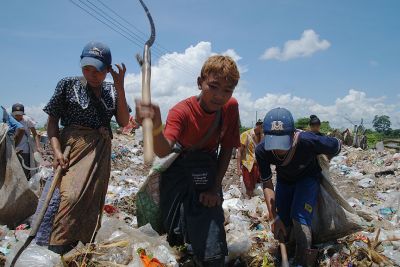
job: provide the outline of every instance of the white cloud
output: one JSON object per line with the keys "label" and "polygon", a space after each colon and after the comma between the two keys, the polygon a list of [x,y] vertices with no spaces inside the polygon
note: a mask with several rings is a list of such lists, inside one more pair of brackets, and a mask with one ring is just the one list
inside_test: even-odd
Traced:
{"label": "white cloud", "polygon": [[288,94],[268,94],[255,100],[251,100],[251,95],[244,90],[236,95],[239,101],[241,118],[243,125],[250,126],[255,120],[255,112],[258,111],[258,117],[262,117],[271,109],[277,107],[285,107],[291,111],[295,119],[302,117],[307,117],[312,114],[316,114],[322,120],[329,121],[332,127],[340,128],[347,127],[353,128],[349,120],[357,124],[363,119],[365,126],[371,128],[371,123],[375,115],[388,115],[392,123],[392,128],[400,128],[400,104],[389,104],[385,103],[386,97],[374,98],[368,97],[365,92],[353,89],[350,89],[345,97],[336,99],[332,104],[326,105],[322,105],[312,99],[302,98]]}
{"label": "white cloud", "polygon": [[329,41],[320,39],[318,34],[315,33],[313,29],[308,29],[303,32],[301,38],[298,40],[290,40],[285,43],[282,49],[278,47],[272,47],[267,49],[260,58],[264,60],[269,60],[274,59],[282,61],[286,61],[292,59],[300,57],[305,57],[310,56],[316,52],[328,49],[331,45]]}
{"label": "white cloud", "polygon": [[[369,97],[362,90],[350,89],[346,95],[333,101],[327,105],[322,105],[313,99],[297,97],[291,94],[274,94],[268,93],[257,99],[252,96],[251,92],[246,86],[246,81],[241,79],[233,95],[238,99],[241,119],[243,126],[250,126],[255,122],[256,110],[259,118],[263,118],[267,111],[277,106],[289,108],[295,118],[304,117],[314,114],[318,115],[322,120],[329,120],[332,127],[352,127],[346,117],[357,124],[363,117],[367,127],[371,127],[370,123],[375,115],[386,115],[390,116],[393,128],[400,128],[400,104],[386,104],[386,97],[375,98]],[[164,122],[165,121],[168,110],[178,102],[188,97],[199,93],[196,81],[203,63],[209,56],[214,54],[210,42],[202,42],[188,48],[182,53],[176,52],[162,56],[157,62],[153,62],[151,87],[152,101],[160,105]],[[125,79],[126,96],[129,104],[134,108],[134,97],[141,98],[141,73],[129,73]],[[41,126],[46,122],[47,116],[42,110],[43,104],[35,106],[25,106],[26,113],[34,118]],[[229,49],[224,52],[240,63],[241,57],[234,50]]]}
{"label": "white cloud", "polygon": [[47,122],[48,115],[43,111],[43,107],[46,105],[43,103],[40,104],[35,106],[26,106],[25,109],[25,113],[34,119],[37,123],[37,125],[42,126]]}
{"label": "white cloud", "polygon": [[[152,98],[152,102],[159,103],[163,117],[164,121],[168,111],[173,105],[188,97],[199,93],[197,86],[197,77],[199,76],[201,68],[205,60],[210,56],[217,53],[212,51],[211,43],[207,42],[201,42],[196,45],[188,48],[182,53],[175,52],[170,54],[163,55],[157,62],[153,62],[152,69],[151,92]],[[127,75],[125,81],[126,94],[130,105],[133,105],[133,98],[141,98],[141,73],[133,73]],[[229,49],[221,53],[222,54],[231,56],[237,63],[241,58],[234,49]],[[238,63],[239,71],[242,73],[248,69]]]}

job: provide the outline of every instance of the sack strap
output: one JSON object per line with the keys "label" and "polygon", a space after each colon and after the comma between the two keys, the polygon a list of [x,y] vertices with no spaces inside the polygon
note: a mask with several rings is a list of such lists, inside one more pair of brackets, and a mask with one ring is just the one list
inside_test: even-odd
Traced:
{"label": "sack strap", "polygon": [[294,134],[292,146],[287,155],[284,161],[280,166],[284,166],[288,165],[291,161],[295,153],[297,147],[300,131],[296,131]]}
{"label": "sack strap", "polygon": [[222,118],[222,113],[220,108],[216,113],[216,116],[213,122],[213,123],[207,132],[199,142],[191,147],[185,150],[189,151],[193,151],[198,149],[202,147],[209,139],[218,127]]}

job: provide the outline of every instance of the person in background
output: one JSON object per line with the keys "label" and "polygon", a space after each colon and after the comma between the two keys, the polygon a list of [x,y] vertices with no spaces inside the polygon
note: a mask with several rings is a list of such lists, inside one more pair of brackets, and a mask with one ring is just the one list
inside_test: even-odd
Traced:
{"label": "person in background", "polygon": [[320,131],[321,126],[321,122],[319,118],[315,115],[310,115],[309,125],[310,131],[318,135],[323,135]]}
{"label": "person in background", "polygon": [[7,133],[8,135],[11,139],[14,145],[18,145],[20,142],[24,134],[24,129],[23,125],[16,120],[11,116],[10,116],[6,110],[3,106],[1,106],[2,112],[2,122],[7,124],[9,128],[8,129]]}
{"label": "person in background", "polygon": [[261,141],[263,137],[263,132],[262,127],[263,121],[259,120],[255,123],[255,127],[248,130],[244,132],[240,135],[240,139],[241,145],[237,151],[237,170],[239,174],[242,174],[243,181],[246,189],[246,194],[249,198],[253,197],[256,183],[260,182],[260,175],[258,165],[255,159],[255,148]]}
{"label": "person in background", "polygon": [[[26,176],[29,181],[31,176],[29,168],[31,167],[31,160],[34,160],[30,157],[35,152],[30,150],[35,150],[42,153],[42,149],[40,143],[40,138],[35,129],[36,123],[32,118],[26,115],[24,109],[24,105],[20,103],[17,103],[12,106],[12,114],[13,118],[23,125],[24,133],[20,141],[16,146],[16,151],[19,156],[17,156],[22,165]],[[30,143],[30,137],[31,133],[34,140],[36,148],[32,147]]]}
{"label": "person in background", "polygon": [[[317,255],[317,250],[311,249],[312,239],[311,227],[313,215],[316,206],[322,175],[317,159],[318,154],[325,154],[331,157],[336,156],[341,151],[341,141],[333,137],[322,136],[306,131],[296,131],[292,115],[289,110],[282,108],[276,108],[269,111],[264,118],[263,127],[265,136],[264,141],[257,146],[255,154],[260,169],[263,185],[265,198],[271,221],[271,229],[276,239],[282,242],[290,236],[292,230],[295,241],[295,264],[303,266],[314,266]],[[272,181],[272,173],[270,165],[275,165],[277,177],[275,190]]]}

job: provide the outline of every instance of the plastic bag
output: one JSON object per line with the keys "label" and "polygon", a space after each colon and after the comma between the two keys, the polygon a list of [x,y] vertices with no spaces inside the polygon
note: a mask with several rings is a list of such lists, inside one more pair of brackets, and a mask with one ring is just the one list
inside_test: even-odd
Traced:
{"label": "plastic bag", "polygon": [[227,235],[228,251],[228,255],[229,259],[233,259],[245,254],[250,250],[252,244],[251,243],[250,233],[248,229],[250,225],[248,221],[246,221],[243,217],[236,215],[229,215],[229,221],[230,223],[226,225]]}
{"label": "plastic bag", "polygon": [[[165,236],[161,236],[148,224],[137,229],[129,227],[125,223],[114,218],[105,218],[102,222],[102,226],[99,230],[96,236],[96,243],[113,240],[128,240],[130,243],[129,248],[131,252],[127,253],[133,257],[128,266],[141,266],[140,256],[135,252],[140,248],[145,249],[148,254],[151,254],[163,263],[171,266],[177,265],[175,252],[168,244]],[[116,256],[108,253],[109,259]]]}
{"label": "plastic bag", "polygon": [[16,154],[11,140],[7,133],[8,126],[0,122],[0,175],[1,179],[0,188],[0,224],[7,225],[12,229],[34,213],[38,200],[37,196],[29,189],[27,180],[21,165]]}
{"label": "plastic bag", "polygon": [[340,238],[358,231],[362,229],[363,222],[356,212],[340,194],[330,181],[329,170],[329,164],[323,155],[317,158],[322,169],[323,178],[320,187],[320,192],[314,216],[312,222],[312,234],[314,243],[321,243]]}
{"label": "plastic bag", "polygon": [[[35,244],[32,244],[26,248],[16,262],[15,267],[25,267],[30,266],[41,267],[45,267],[54,266],[60,263],[60,255],[49,250],[44,247],[39,246]],[[7,257],[6,266],[9,266],[11,262],[14,257],[14,253],[12,253]],[[19,250],[15,250],[15,252]]]}
{"label": "plastic bag", "polygon": [[154,163],[145,181],[136,195],[137,215],[138,225],[139,227],[150,223],[153,228],[158,232],[161,233],[162,229],[162,224],[160,208],[159,206],[160,202],[160,192],[159,188],[161,173],[167,169],[175,160],[179,155],[179,153],[172,153],[167,156],[163,158],[157,158]]}
{"label": "plastic bag", "polygon": [[40,167],[39,172],[38,172],[33,176],[31,178],[28,183],[29,184],[29,188],[34,192],[36,196],[40,197],[41,192],[42,188],[42,183],[43,185],[45,181],[54,174],[53,170],[49,168],[45,167]]}

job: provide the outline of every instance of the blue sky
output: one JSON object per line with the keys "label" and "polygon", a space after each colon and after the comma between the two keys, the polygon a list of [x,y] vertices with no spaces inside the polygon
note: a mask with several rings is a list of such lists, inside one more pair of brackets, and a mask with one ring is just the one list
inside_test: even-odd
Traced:
{"label": "blue sky", "polygon": [[[154,18],[157,34],[156,41],[159,46],[153,48],[153,72],[152,89],[154,93],[153,100],[160,104],[164,113],[179,100],[196,93],[196,76],[205,58],[214,53],[232,54],[241,68],[241,80],[235,94],[239,101],[242,120],[247,126],[254,122],[256,110],[261,115],[274,106],[284,106],[290,109],[296,118],[314,113],[338,127],[351,127],[347,119],[357,122],[363,117],[368,123],[374,115],[386,114],[390,116],[394,127],[400,127],[400,20],[398,16],[400,9],[400,1],[393,0],[377,1],[368,0],[346,1],[291,1],[287,0],[273,1],[207,1],[189,0],[151,1],[147,0],[147,4]],[[134,58],[136,53],[142,53],[142,46],[133,43],[99,22],[68,0],[51,0],[31,1],[14,0],[3,3],[0,20],[2,63],[0,67],[2,84],[1,89],[1,104],[9,108],[15,101],[25,104],[27,112],[42,124],[46,116],[40,110],[51,96],[58,80],[66,76],[80,75],[79,56],[84,45],[91,40],[103,41],[110,46],[115,63],[124,62],[127,66],[126,88],[128,100],[132,105],[134,96],[140,96],[140,70]],[[130,23],[125,25],[134,33],[146,39],[149,29],[148,21],[138,1],[72,0],[87,9],[93,4],[112,15],[102,3],[113,9],[119,15]]]}

